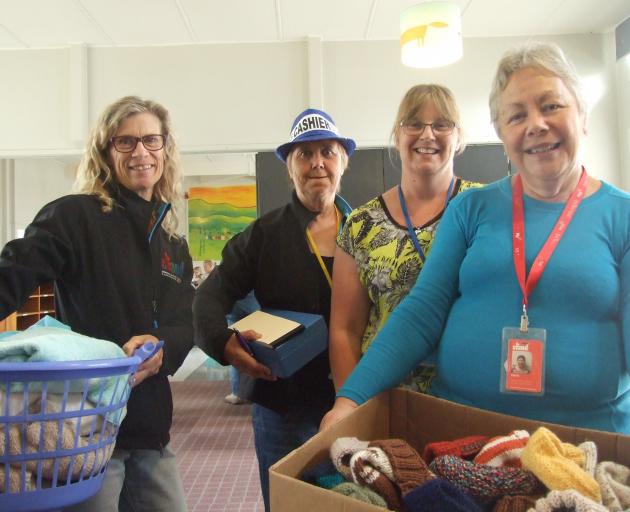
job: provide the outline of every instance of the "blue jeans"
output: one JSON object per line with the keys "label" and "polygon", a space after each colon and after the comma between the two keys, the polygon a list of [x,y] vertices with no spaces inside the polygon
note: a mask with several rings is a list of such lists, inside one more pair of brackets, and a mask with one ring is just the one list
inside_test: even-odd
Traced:
{"label": "blue jeans", "polygon": [[303,444],[318,432],[320,421],[326,411],[308,410],[295,410],[285,414],[280,414],[258,404],[252,404],[252,419],[256,454],[258,461],[261,486],[266,512],[270,511],[269,498],[269,467],[292,451]]}
{"label": "blue jeans", "polygon": [[230,368],[230,373],[229,377],[231,388],[231,393],[237,396],[241,396],[239,394],[239,380],[240,382],[239,373],[237,369],[232,366]]}
{"label": "blue jeans", "polygon": [[65,512],[166,512],[183,512],[187,510],[182,484],[177,468],[175,456],[166,446],[161,452],[157,450],[129,450],[115,449],[109,463],[102,488],[95,496],[75,506],[65,509]]}

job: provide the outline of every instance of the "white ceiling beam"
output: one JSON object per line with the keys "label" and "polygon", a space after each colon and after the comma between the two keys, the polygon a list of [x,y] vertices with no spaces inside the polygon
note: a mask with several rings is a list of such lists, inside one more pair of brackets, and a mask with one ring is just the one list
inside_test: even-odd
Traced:
{"label": "white ceiling beam", "polygon": [[179,13],[181,17],[187,31],[190,36],[192,42],[199,42],[199,39],[195,32],[185,8],[182,4],[181,0],[174,0]]}
{"label": "white ceiling beam", "polygon": [[275,12],[276,18],[277,36],[279,41],[282,41],[284,39],[282,19],[281,6],[281,0],[275,0]]}
{"label": "white ceiling beam", "polygon": [[112,46],[117,46],[117,44],[107,31],[104,28],[92,15],[82,2],[81,0],[75,0],[76,5],[82,13],[88,20],[101,34]]}
{"label": "white ceiling beam", "polygon": [[370,11],[364,34],[364,39],[369,39],[371,32],[375,15],[378,5],[379,0],[372,0]]}

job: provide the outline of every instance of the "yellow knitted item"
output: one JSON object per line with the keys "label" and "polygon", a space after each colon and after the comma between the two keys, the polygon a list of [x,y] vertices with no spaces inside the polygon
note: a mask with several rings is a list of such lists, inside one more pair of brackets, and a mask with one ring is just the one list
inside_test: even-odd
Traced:
{"label": "yellow knitted item", "polygon": [[522,467],[531,471],[551,490],[556,490],[560,491],[574,489],[584,496],[601,504],[601,495],[600,488],[596,480],[584,470],[586,459],[584,452],[579,448],[569,443],[563,443],[553,432],[541,426],[530,438],[521,455]]}

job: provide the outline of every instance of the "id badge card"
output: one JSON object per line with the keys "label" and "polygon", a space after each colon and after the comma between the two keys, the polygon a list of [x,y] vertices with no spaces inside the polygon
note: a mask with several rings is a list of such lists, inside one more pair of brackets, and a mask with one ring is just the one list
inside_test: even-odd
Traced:
{"label": "id badge card", "polygon": [[500,392],[504,393],[523,394],[542,396],[544,392],[545,376],[545,357],[546,329],[530,328],[524,331],[517,327],[504,327],[502,333],[502,359]]}

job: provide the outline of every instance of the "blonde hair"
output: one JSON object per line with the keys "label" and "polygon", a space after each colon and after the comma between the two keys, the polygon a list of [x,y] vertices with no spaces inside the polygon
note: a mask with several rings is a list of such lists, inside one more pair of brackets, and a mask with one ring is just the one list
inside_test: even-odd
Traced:
{"label": "blonde hair", "polygon": [[79,165],[74,186],[76,192],[98,196],[104,212],[111,212],[114,201],[111,194],[112,186],[116,184],[115,175],[108,162],[108,152],[111,137],[115,136],[121,125],[128,117],[141,113],[150,113],[160,120],[162,134],[166,136],[163,152],[164,158],[164,167],[162,176],[153,189],[153,199],[169,203],[173,206],[164,219],[162,226],[170,236],[175,236],[178,223],[178,215],[174,208],[178,201],[183,199],[182,182],[182,173],[178,150],[171,132],[170,116],[167,110],[159,103],[134,96],[126,96],[108,106],[101,115],[87,140],[85,152]]}
{"label": "blonde hair", "polygon": [[452,92],[447,87],[436,84],[420,84],[414,86],[407,91],[399,106],[397,114],[391,133],[391,139],[396,147],[401,128],[401,124],[415,118],[420,110],[428,104],[432,104],[442,117],[454,123],[459,133],[459,146],[455,154],[461,154],[464,150],[466,145],[463,131],[461,125],[460,113]]}
{"label": "blonde hair", "polygon": [[490,116],[495,129],[499,135],[499,103],[501,94],[506,88],[513,73],[525,68],[533,68],[560,78],[564,84],[574,97],[580,114],[584,117],[588,108],[583,95],[580,79],[574,67],[564,54],[562,50],[558,45],[550,43],[531,42],[510,50],[504,54],[498,65],[489,98]]}

